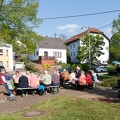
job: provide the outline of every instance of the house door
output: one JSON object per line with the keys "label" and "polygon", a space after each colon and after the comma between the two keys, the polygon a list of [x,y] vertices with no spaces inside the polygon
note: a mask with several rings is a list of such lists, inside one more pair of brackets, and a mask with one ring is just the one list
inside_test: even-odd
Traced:
{"label": "house door", "polygon": [[44,59],[48,59],[48,52],[46,51],[44,51]]}

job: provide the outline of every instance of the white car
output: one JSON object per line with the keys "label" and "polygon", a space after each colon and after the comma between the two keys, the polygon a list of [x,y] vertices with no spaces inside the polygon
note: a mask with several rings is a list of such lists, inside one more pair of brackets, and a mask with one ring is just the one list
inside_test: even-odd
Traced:
{"label": "white car", "polygon": [[105,66],[101,66],[95,69],[97,70],[94,71],[99,72],[107,72],[107,67]]}

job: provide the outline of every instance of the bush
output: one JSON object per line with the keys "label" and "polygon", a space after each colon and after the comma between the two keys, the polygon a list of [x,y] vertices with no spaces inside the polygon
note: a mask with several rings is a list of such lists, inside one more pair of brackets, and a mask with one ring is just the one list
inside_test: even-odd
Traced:
{"label": "bush", "polygon": [[25,66],[26,70],[34,72],[38,72],[40,71],[36,68],[35,67],[33,63],[26,63]]}
{"label": "bush", "polygon": [[62,66],[62,68],[70,68],[70,66],[72,65],[68,64],[63,63]]}
{"label": "bush", "polygon": [[103,81],[101,85],[105,87],[117,87],[118,86],[117,83],[118,78],[116,77],[110,77],[112,78],[108,78]]}
{"label": "bush", "polygon": [[84,71],[88,71],[89,69],[89,68],[88,64],[82,64],[82,70]]}
{"label": "bush", "polygon": [[110,63],[107,67],[108,74],[113,75],[115,75],[116,71],[115,70],[115,66],[111,64]]}

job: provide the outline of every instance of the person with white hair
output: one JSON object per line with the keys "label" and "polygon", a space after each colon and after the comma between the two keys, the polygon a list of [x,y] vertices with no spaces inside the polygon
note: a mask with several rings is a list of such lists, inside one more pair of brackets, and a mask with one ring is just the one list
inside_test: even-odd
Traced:
{"label": "person with white hair", "polygon": [[1,69],[0,76],[0,85],[6,86],[5,87],[5,88],[7,91],[10,97],[9,98],[10,100],[14,100],[15,98],[15,96],[9,88],[5,77],[5,73],[6,73],[5,69]]}
{"label": "person with white hair", "polygon": [[29,85],[31,88],[35,88],[39,85],[39,81],[37,77],[36,77],[34,73],[31,73],[31,77],[29,79]]}
{"label": "person with white hair", "polygon": [[42,80],[44,86],[47,87],[45,86],[50,86],[51,85],[52,77],[48,72],[49,71],[45,70],[44,73]]}
{"label": "person with white hair", "polygon": [[[19,83],[18,88],[28,88],[29,86],[29,84],[28,77],[25,76],[25,72],[21,72],[21,76],[19,78]],[[27,91],[25,91],[25,95],[27,96]]]}

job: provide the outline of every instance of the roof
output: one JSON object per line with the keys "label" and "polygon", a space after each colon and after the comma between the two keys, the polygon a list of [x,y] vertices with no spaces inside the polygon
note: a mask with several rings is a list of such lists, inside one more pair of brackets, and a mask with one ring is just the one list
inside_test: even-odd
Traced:
{"label": "roof", "polygon": [[1,43],[0,41],[0,47],[4,47],[11,48],[12,46],[12,45],[4,43]]}
{"label": "roof", "polygon": [[38,44],[40,48],[44,48],[57,49],[66,49],[66,47],[63,41],[59,38],[45,37],[44,36],[42,41],[41,39],[40,42]]}
{"label": "roof", "polygon": [[110,41],[110,39],[101,31],[95,28],[90,28],[90,29],[83,32],[74,36],[70,38],[63,43],[67,44],[73,42],[80,39],[81,38],[89,32],[92,33],[101,34],[107,39]]}

